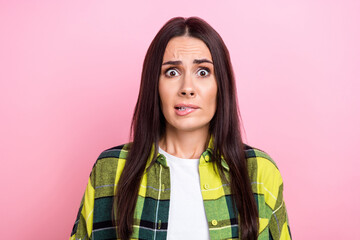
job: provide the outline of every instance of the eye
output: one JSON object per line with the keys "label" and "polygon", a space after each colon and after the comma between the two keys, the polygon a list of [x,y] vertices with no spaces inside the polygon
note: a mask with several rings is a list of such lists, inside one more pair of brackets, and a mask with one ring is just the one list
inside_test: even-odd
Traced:
{"label": "eye", "polygon": [[179,76],[175,74],[179,74],[178,73],[175,68],[170,68],[165,71],[165,75],[168,77],[174,77]]}
{"label": "eye", "polygon": [[210,69],[209,69],[205,67],[204,67],[202,68],[198,71],[198,72],[201,77],[207,77],[210,73]]}

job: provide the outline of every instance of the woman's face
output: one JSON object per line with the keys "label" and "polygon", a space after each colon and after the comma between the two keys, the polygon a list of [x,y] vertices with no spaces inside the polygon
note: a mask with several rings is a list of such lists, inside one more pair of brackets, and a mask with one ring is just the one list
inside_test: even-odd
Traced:
{"label": "woman's face", "polygon": [[161,108],[167,123],[167,130],[192,131],[203,129],[204,131],[208,131],[209,124],[215,113],[216,109],[217,85],[214,73],[214,68],[211,54],[205,43],[201,40],[196,38],[185,36],[172,38],[168,43],[164,53],[160,78],[159,79],[159,92],[161,103]]}

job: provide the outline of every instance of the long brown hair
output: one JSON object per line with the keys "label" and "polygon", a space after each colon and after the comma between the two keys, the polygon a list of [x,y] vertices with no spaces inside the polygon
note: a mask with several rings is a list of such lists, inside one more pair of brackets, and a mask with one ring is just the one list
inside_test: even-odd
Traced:
{"label": "long brown hair", "polygon": [[161,111],[158,85],[163,57],[167,43],[174,37],[187,35],[202,40],[210,50],[213,60],[215,76],[218,88],[216,113],[210,122],[209,132],[214,138],[214,149],[212,157],[220,171],[222,179],[224,175],[220,160],[222,154],[230,168],[230,185],[232,197],[240,216],[241,239],[256,239],[258,234],[258,211],[251,188],[244,148],[240,131],[240,115],[238,107],[234,75],[228,50],[219,34],[206,22],[202,19],[197,17],[176,17],[169,20],[159,31],[151,43],[144,59],[140,88],[138,98],[134,112],[131,127],[131,136],[133,140],[122,174],[117,185],[114,203],[115,214],[114,219],[117,229],[118,238],[125,240],[129,239],[132,233],[133,217],[141,178],[145,170],[146,161],[151,151],[151,144],[155,143],[155,153],[151,163],[154,163],[157,152],[159,140],[165,132],[165,119]]}

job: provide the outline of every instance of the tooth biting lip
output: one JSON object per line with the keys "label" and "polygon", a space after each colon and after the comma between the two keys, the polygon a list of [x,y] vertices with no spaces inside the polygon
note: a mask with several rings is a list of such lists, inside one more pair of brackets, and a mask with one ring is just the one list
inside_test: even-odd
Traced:
{"label": "tooth biting lip", "polygon": [[189,114],[197,110],[199,107],[195,105],[187,104],[178,104],[174,106],[176,114],[180,116],[184,116]]}
{"label": "tooth biting lip", "polygon": [[195,109],[196,108],[188,107],[174,107],[179,110],[191,109]]}
{"label": "tooth biting lip", "polygon": [[175,105],[175,108],[178,109],[190,108],[194,109],[198,109],[199,107],[195,105],[189,104],[179,104]]}

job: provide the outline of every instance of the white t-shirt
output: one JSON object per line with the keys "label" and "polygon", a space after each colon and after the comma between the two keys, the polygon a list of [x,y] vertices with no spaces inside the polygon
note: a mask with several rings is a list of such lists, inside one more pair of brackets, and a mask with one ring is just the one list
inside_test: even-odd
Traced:
{"label": "white t-shirt", "polygon": [[163,154],[166,158],[167,164],[170,169],[170,184],[171,188],[170,193],[170,204],[168,224],[167,239],[171,240],[184,239],[210,240],[208,225],[202,197],[201,193],[199,173],[198,169],[199,159],[184,159],[171,155],[163,150],[159,146],[159,153]]}

